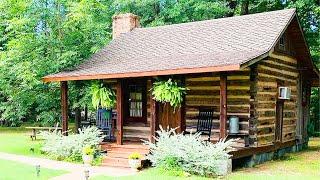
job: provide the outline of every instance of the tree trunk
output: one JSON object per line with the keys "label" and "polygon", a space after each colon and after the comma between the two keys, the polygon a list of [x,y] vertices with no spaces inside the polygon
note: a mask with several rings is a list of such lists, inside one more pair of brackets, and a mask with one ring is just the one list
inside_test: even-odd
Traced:
{"label": "tree trunk", "polygon": [[243,0],[241,4],[241,15],[244,15],[249,14],[249,0]]}

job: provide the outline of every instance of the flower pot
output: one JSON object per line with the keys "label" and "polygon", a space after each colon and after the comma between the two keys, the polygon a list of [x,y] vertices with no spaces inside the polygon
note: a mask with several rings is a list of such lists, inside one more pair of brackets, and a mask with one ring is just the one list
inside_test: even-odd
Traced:
{"label": "flower pot", "polygon": [[230,173],[231,173],[232,169],[232,161],[231,159],[228,159],[224,160],[217,160],[216,162],[218,169],[217,167],[216,174],[220,176],[224,176]]}
{"label": "flower pot", "polygon": [[141,167],[141,160],[139,159],[129,159],[129,165],[132,169],[137,170]]}
{"label": "flower pot", "polygon": [[91,164],[91,163],[93,160],[93,155],[82,155],[82,157],[84,164]]}

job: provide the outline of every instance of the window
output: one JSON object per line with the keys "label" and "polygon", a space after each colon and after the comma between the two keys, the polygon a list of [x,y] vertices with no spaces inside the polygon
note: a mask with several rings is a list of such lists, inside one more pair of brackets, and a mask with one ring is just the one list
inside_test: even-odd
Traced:
{"label": "window", "polygon": [[286,50],[286,46],[284,45],[286,45],[286,41],[285,34],[284,34],[280,37],[279,44],[279,49],[282,50]]}
{"label": "window", "polygon": [[142,97],[143,93],[142,88],[141,86],[134,85],[130,85],[129,88],[129,93],[130,91],[129,98],[130,103],[129,106],[129,113],[130,117],[142,117],[142,109],[143,111],[142,103],[143,105]]}

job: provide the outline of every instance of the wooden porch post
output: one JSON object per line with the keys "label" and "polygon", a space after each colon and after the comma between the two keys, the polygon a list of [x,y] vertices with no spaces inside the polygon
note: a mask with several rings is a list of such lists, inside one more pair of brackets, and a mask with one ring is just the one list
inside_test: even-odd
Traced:
{"label": "wooden porch post", "polygon": [[225,138],[227,134],[227,129],[226,131],[227,123],[227,76],[225,73],[221,73],[220,76],[220,138]]}
{"label": "wooden porch post", "polygon": [[117,143],[118,145],[122,145],[123,141],[123,120],[124,116],[123,116],[124,111],[123,104],[124,99],[123,94],[123,82],[121,79],[117,81],[116,90],[117,114],[117,124],[116,122],[117,128],[117,135],[116,140],[117,138]]}
{"label": "wooden porch post", "polygon": [[[151,129],[150,138],[151,142],[155,143],[155,138],[153,137],[157,134],[154,133],[158,130],[159,125],[158,116],[158,111],[159,111],[157,102],[154,100],[152,95],[150,92],[150,102],[151,118]],[[152,77],[151,82],[151,86],[153,86],[154,80]]]}
{"label": "wooden porch post", "polygon": [[[183,95],[183,99],[179,112],[180,110],[180,133],[181,133],[186,130],[186,126],[185,111],[185,95]],[[181,79],[181,83],[184,87],[185,85],[185,76],[181,76],[180,81]]]}
{"label": "wooden porch post", "polygon": [[67,81],[62,81],[60,82],[61,98],[61,105],[62,121],[62,133],[67,136],[68,134],[68,102],[68,86]]}

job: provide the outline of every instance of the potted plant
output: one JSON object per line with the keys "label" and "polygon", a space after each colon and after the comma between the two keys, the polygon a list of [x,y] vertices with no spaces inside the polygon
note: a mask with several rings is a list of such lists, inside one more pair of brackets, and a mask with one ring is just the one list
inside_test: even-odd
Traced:
{"label": "potted plant", "polygon": [[95,151],[95,149],[90,146],[85,146],[82,151],[83,155],[82,153],[82,157],[84,164],[88,164],[87,165],[91,164],[91,163],[93,160],[93,155]]}
{"label": "potted plant", "polygon": [[164,104],[169,104],[175,109],[180,107],[183,100],[183,97],[186,93],[187,88],[184,88],[186,87],[180,85],[178,82],[171,79],[166,80],[168,81],[158,81],[154,83],[153,82],[153,86],[151,90],[152,92],[153,99]]}
{"label": "potted plant", "polygon": [[130,154],[128,158],[129,160],[129,165],[131,168],[132,169],[137,171],[140,167],[141,169],[141,161],[142,155],[139,153],[135,152],[131,154]]}
{"label": "potted plant", "polygon": [[99,109],[100,108],[105,109],[109,109],[113,108],[116,102],[116,96],[114,91],[110,88],[104,84],[95,82],[95,83],[92,84],[91,88],[92,100],[92,104],[95,109]]}

